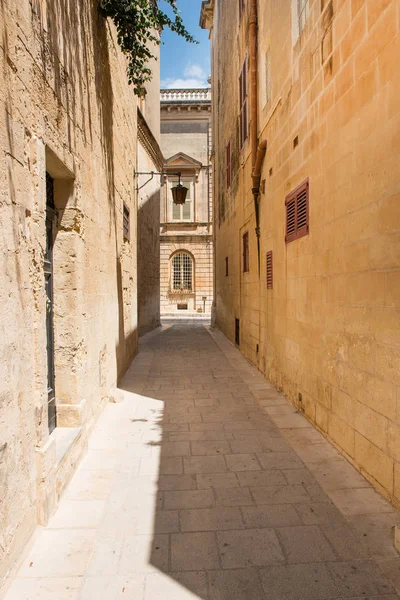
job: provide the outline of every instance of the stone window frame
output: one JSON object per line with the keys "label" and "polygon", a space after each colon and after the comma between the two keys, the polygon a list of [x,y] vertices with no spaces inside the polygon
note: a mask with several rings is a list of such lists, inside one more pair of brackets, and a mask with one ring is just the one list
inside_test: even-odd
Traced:
{"label": "stone window frame", "polygon": [[310,16],[310,8],[311,0],[292,0],[292,42],[293,46],[295,46],[300,36],[301,36]]}
{"label": "stone window frame", "polygon": [[244,145],[249,136],[249,126],[248,103],[248,57],[247,54],[244,58],[239,76],[239,126],[240,148],[243,148]]}
{"label": "stone window frame", "polygon": [[[185,249],[177,249],[170,257],[169,263],[170,265],[169,284],[170,294],[195,294],[195,261],[192,253]],[[178,287],[175,286],[175,260],[178,255],[180,255],[188,257],[190,261],[190,288],[188,287],[186,288],[182,285]],[[180,270],[180,283],[182,283],[185,276],[184,267],[182,263],[179,268]]]}

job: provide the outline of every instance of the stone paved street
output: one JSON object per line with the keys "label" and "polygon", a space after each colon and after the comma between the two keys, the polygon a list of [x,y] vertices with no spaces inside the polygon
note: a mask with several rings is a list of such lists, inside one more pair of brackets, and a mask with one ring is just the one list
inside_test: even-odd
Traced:
{"label": "stone paved street", "polygon": [[176,325],[164,327],[143,338],[140,352],[120,386],[124,391],[124,401],[108,405],[90,439],[88,451],[48,527],[38,530],[22,561],[17,576],[6,595],[6,600],[207,600],[280,600],[399,599],[400,590],[400,558],[393,546],[393,526],[400,522],[399,513],[370,487],[369,483],[261,376],[219,332],[211,332],[202,325]]}

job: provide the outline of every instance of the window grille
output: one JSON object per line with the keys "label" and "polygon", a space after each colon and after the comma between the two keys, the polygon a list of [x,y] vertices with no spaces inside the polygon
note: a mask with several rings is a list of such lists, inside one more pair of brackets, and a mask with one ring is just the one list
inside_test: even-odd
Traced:
{"label": "window grille", "polygon": [[309,184],[308,180],[304,182],[290,194],[287,197],[285,201],[286,213],[286,234],[285,241],[288,243],[306,235],[309,233]]}
{"label": "window grille", "polygon": [[302,32],[304,28],[309,17],[309,0],[297,0],[298,4],[298,13],[299,33],[301,33]]}
{"label": "window grille", "polygon": [[247,231],[243,236],[243,272],[248,272],[250,271],[249,260],[249,234]]}
{"label": "window grille", "polygon": [[240,142],[241,148],[248,137],[248,76],[247,57],[246,57],[243,64],[241,72],[239,78],[239,87],[240,109]]}
{"label": "window grille", "polygon": [[130,211],[126,204],[124,202],[123,207],[123,234],[124,240],[130,241]]}
{"label": "window grille", "polygon": [[172,289],[175,291],[192,291],[193,287],[193,262],[191,256],[184,252],[179,252],[173,256],[172,263]]}
{"label": "window grille", "polygon": [[266,256],[266,275],[267,289],[273,289],[273,255],[272,251],[269,251]]}

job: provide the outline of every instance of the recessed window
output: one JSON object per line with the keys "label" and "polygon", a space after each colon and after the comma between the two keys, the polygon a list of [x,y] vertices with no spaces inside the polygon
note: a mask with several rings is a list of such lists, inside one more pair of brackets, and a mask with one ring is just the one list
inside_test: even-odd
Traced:
{"label": "recessed window", "polygon": [[237,318],[235,318],[235,341],[236,345],[240,346],[240,320]]}
{"label": "recessed window", "polygon": [[248,74],[247,57],[246,57],[243,64],[239,79],[239,84],[240,114],[240,146],[242,147],[248,136]]}
{"label": "recessed window", "polygon": [[304,182],[290,194],[287,197],[285,201],[286,215],[286,232],[285,241],[288,243],[306,235],[309,233],[309,182],[308,180]]}
{"label": "recessed window", "polygon": [[250,271],[249,258],[249,234],[247,231],[243,236],[243,242],[242,240],[243,246],[243,272],[248,272]]}
{"label": "recessed window", "polygon": [[225,259],[225,276],[228,277],[229,273],[229,260],[227,256]]}
{"label": "recessed window", "polygon": [[129,241],[130,241],[130,211],[127,205],[124,202],[123,207],[123,236],[124,240]]}
{"label": "recessed window", "polygon": [[300,137],[296,136],[293,141],[293,148],[295,149],[299,144],[299,138]]}
{"label": "recessed window", "polygon": [[265,81],[264,86],[265,84],[264,99],[264,104],[268,103],[268,102],[271,98],[271,69],[270,50],[268,50],[265,55]]}
{"label": "recessed window", "polygon": [[193,289],[193,261],[191,256],[185,252],[179,252],[172,257],[171,280],[172,278],[171,285],[172,291],[179,292],[191,292]]}
{"label": "recessed window", "polygon": [[[181,184],[188,189],[185,204],[181,205],[174,204],[172,198],[172,191],[170,193],[172,216],[172,221],[193,221],[193,180],[185,179],[187,180],[182,179]],[[170,179],[170,189],[178,184],[178,179]]]}
{"label": "recessed window", "polygon": [[177,306],[177,310],[188,310],[188,304],[186,303],[178,303]]}
{"label": "recessed window", "polygon": [[229,141],[226,147],[226,185],[227,189],[229,189],[231,185],[231,145],[230,141]]}
{"label": "recessed window", "polygon": [[239,0],[239,14],[241,18],[245,9],[246,0]]}
{"label": "recessed window", "polygon": [[300,32],[300,35],[304,28],[309,17],[309,0],[297,0],[298,12],[298,18],[299,34]]}
{"label": "recessed window", "polygon": [[273,289],[273,255],[272,251],[268,251],[266,255],[266,277],[267,289]]}

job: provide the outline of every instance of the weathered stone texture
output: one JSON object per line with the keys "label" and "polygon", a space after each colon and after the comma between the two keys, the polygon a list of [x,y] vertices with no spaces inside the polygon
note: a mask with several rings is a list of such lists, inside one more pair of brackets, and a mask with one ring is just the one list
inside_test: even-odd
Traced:
{"label": "weathered stone texture", "polygon": [[[62,0],[3,0],[0,4],[0,145],[1,149],[0,166],[0,462],[1,474],[0,521],[0,580],[8,570],[36,523],[46,521],[56,505],[58,495],[80,457],[92,425],[118,378],[125,370],[137,348],[137,302],[136,203],[133,181],[137,150],[137,103],[125,75],[126,62],[119,50],[112,26],[99,15],[96,0],[69,2]],[[57,430],[49,437],[47,418],[46,304],[43,266],[45,246],[46,170],[55,179],[55,206],[58,212],[57,233],[54,248],[54,315],[56,398],[59,405],[59,425],[81,429],[65,462],[60,462]],[[130,210],[131,241],[123,239],[123,201]]]}
{"label": "weathered stone texture", "polygon": [[[234,341],[236,318],[240,319],[241,350],[298,407],[382,490],[399,505],[399,430],[400,281],[397,273],[400,265],[400,192],[398,170],[400,155],[400,91],[397,65],[400,59],[399,4],[394,0],[382,2],[341,0],[336,2],[309,0],[310,15],[300,36],[296,17],[297,1],[291,0],[259,2],[259,38],[258,59],[259,106],[258,137],[269,142],[261,177],[261,284],[258,277],[254,206],[251,191],[252,160],[249,141],[240,150],[238,137],[239,73],[249,48],[249,2],[242,20],[227,0],[212,1],[203,5],[203,22],[210,27],[212,18],[214,132],[215,144],[215,209],[218,216],[216,268],[217,325]],[[285,244],[285,197],[308,177],[310,186],[309,235]],[[242,273],[241,236],[248,230],[250,238],[250,273]],[[232,142],[232,186],[226,191],[226,144]],[[266,289],[266,253],[273,250],[273,290]],[[270,95],[266,94],[266,54],[270,61]],[[225,277],[225,257],[229,257],[230,275]]]}

